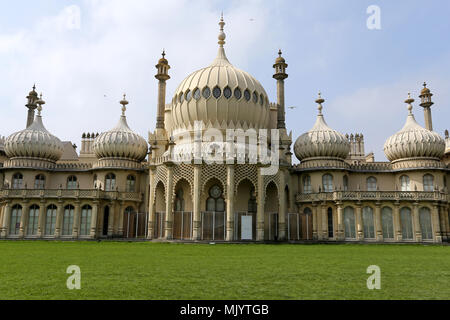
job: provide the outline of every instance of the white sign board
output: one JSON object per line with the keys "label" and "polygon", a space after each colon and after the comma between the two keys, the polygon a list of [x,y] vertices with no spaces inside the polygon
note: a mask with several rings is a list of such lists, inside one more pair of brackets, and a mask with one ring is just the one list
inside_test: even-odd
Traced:
{"label": "white sign board", "polygon": [[242,216],[241,219],[241,240],[253,240],[253,217],[251,216]]}

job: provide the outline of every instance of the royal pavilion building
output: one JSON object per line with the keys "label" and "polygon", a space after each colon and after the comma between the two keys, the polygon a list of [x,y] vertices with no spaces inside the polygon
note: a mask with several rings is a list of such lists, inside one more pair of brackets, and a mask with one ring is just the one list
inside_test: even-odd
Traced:
{"label": "royal pavilion building", "polygon": [[[145,139],[131,130],[126,114],[128,102],[124,96],[118,122],[111,130],[103,133],[82,133],[80,150],[71,142],[61,140],[45,128],[45,103],[34,87],[27,97],[27,127],[6,137],[0,137],[0,239],[86,240],[91,239],[144,239],[155,241],[214,241],[237,242],[251,241],[390,242],[442,243],[450,241],[450,141],[447,130],[444,137],[433,131],[431,107],[433,95],[425,83],[419,99],[425,115],[425,128],[418,124],[413,113],[414,100],[410,95],[406,101],[405,120],[398,119],[399,131],[387,139],[383,149],[389,162],[376,162],[373,154],[365,154],[363,134],[342,134],[331,128],[325,120],[325,101],[319,93],[317,119],[302,119],[311,123],[312,129],[294,140],[285,123],[285,102],[284,83],[288,77],[287,64],[280,51],[273,67],[277,91],[276,101],[272,102],[260,82],[248,73],[233,66],[226,56],[223,17],[220,22],[219,47],[217,56],[210,65],[193,73],[183,80],[171,97],[167,97],[166,82],[170,80],[170,65],[164,54],[157,64],[158,96],[156,129]],[[293,154],[299,160],[299,164],[293,164]]]}

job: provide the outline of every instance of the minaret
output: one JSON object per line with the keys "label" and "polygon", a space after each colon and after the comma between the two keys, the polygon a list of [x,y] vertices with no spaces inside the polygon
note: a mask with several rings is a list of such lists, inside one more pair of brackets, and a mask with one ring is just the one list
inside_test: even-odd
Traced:
{"label": "minaret", "polygon": [[278,106],[277,129],[286,129],[285,118],[285,103],[284,80],[289,77],[286,73],[286,69],[288,66],[285,60],[282,56],[281,50],[279,50],[279,57],[277,58],[273,67],[275,71],[273,78],[277,80],[277,100]]}
{"label": "minaret", "polygon": [[26,106],[28,109],[27,121],[26,128],[27,128],[33,123],[35,115],[35,111],[37,107],[38,95],[36,91],[35,92],[36,87],[34,84],[33,89],[26,98],[28,99],[28,104],[27,102]]}
{"label": "minaret", "polygon": [[163,49],[162,57],[159,61],[156,67],[158,71],[155,77],[159,81],[158,88],[158,101],[157,120],[156,129],[164,129],[165,125],[164,120],[165,105],[166,93],[166,81],[170,79],[168,72],[170,68],[170,66],[165,58],[165,52]]}
{"label": "minaret", "polygon": [[421,102],[420,106],[424,108],[425,126],[427,130],[433,131],[432,117],[431,112],[431,106],[434,105],[434,104],[431,99],[433,95],[429,89],[428,90],[427,85],[428,84],[424,83],[424,88],[421,92],[420,99],[421,97]]}

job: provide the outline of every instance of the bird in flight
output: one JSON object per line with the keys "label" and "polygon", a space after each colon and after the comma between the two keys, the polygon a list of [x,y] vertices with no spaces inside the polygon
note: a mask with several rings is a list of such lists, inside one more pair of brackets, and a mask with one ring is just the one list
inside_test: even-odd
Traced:
{"label": "bird in flight", "polygon": [[291,107],[287,107],[292,110],[293,110],[297,108],[298,107],[292,106]]}

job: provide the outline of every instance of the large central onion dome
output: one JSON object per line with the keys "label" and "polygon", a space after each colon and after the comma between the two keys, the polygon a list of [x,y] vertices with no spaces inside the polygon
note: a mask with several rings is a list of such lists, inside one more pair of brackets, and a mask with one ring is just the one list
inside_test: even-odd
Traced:
{"label": "large central onion dome", "polygon": [[322,113],[322,103],[326,101],[319,94],[319,99],[315,102],[319,104],[319,112],[316,123],[312,129],[298,138],[294,146],[294,151],[297,158],[303,162],[311,160],[327,159],[338,160],[342,160],[346,159],[350,151],[350,144],[347,138],[342,134],[330,128],[327,124]]}
{"label": "large central onion dome", "polygon": [[34,122],[26,129],[11,135],[6,139],[5,146],[5,151],[7,156],[12,159],[30,158],[35,159],[48,161],[53,163],[59,160],[62,155],[64,147],[62,143],[58,138],[47,131],[43,124],[41,115],[42,107],[45,103],[42,99],[42,94],[40,99],[37,103],[39,104],[38,108],[38,113],[35,117]]}
{"label": "large central onion dome", "polygon": [[116,127],[111,130],[101,134],[95,139],[93,146],[93,151],[99,159],[111,159],[109,158],[128,160],[139,162],[143,161],[147,155],[148,147],[147,143],[144,138],[132,131],[127,124],[125,113],[128,102],[125,99],[125,94],[124,99],[120,102],[122,105],[122,115]]}
{"label": "large central onion dome", "polygon": [[409,96],[408,100],[404,101],[408,104],[409,114],[406,123],[402,129],[387,140],[384,147],[384,151],[387,158],[392,162],[397,162],[413,158],[418,159],[438,160],[444,156],[445,148],[445,141],[438,133],[425,129],[417,123],[412,112],[412,103],[415,101]]}
{"label": "large central onion dome", "polygon": [[223,28],[225,24],[222,18],[219,24],[221,28],[219,36],[219,49],[217,57],[211,65],[189,75],[178,87],[172,102],[172,115],[171,128],[175,133],[194,126],[195,121],[201,121],[206,125],[222,128],[268,128],[270,112],[270,108],[267,93],[259,82],[248,73],[233,66],[228,60],[223,47],[226,38]]}

